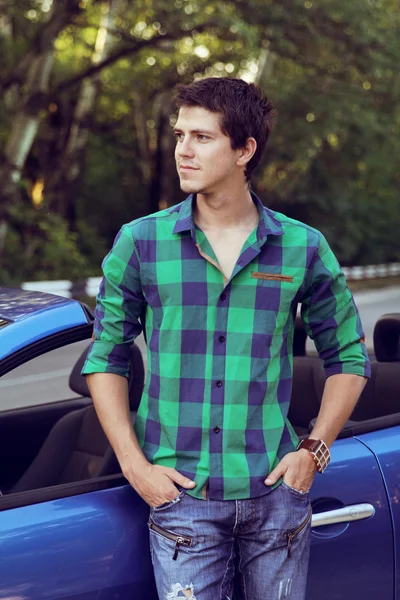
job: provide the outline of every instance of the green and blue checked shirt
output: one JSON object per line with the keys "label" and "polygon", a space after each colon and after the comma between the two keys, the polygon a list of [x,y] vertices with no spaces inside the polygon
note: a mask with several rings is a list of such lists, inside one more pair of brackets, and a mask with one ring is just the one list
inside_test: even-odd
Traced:
{"label": "green and blue checked shirt", "polygon": [[127,376],[129,369],[129,346],[144,327],[148,346],[148,373],[135,424],[137,437],[147,459],[155,464],[173,467],[196,482],[196,488],[188,492],[199,499],[206,484],[208,499],[235,499],[261,496],[269,491],[262,481],[283,456],[296,448],[297,437],[286,417],[291,399],[294,325],[298,302],[302,304],[302,317],[308,333],[314,340],[328,375],[340,373],[368,376],[370,371],[359,315],[338,263],[322,234],[308,226],[268,209],[253,195],[260,216],[258,225],[244,245],[230,279],[225,281],[216,257],[204,233],[195,225],[193,217],[193,196],[176,206],[131,222],[122,228],[103,264],[104,275],[97,301],[94,340],[82,373],[106,372]]}

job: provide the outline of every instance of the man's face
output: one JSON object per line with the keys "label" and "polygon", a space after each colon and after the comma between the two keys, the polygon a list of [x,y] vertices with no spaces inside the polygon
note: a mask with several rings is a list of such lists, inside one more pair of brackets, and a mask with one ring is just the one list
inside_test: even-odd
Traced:
{"label": "man's face", "polygon": [[179,111],[178,119],[174,129],[177,143],[175,153],[176,164],[182,191],[189,193],[203,193],[207,194],[221,192],[232,184],[232,179],[239,176],[242,171],[236,164],[238,151],[231,148],[230,138],[223,133],[220,126],[220,113],[214,113],[200,107],[182,107]]}

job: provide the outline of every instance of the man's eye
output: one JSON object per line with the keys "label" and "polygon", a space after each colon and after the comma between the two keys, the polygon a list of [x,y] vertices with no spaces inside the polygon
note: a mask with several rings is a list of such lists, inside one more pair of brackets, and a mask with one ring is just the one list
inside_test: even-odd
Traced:
{"label": "man's eye", "polygon": [[206,141],[210,139],[208,136],[199,134],[198,136],[197,136],[200,141]]}
{"label": "man's eye", "polygon": [[178,133],[174,133],[175,138],[180,141],[183,139],[183,135],[184,134],[180,133],[176,132]]}

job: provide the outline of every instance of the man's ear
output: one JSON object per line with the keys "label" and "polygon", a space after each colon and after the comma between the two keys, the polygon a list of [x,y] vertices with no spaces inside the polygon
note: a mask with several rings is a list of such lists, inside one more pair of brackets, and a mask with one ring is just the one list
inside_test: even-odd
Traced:
{"label": "man's ear", "polygon": [[257,148],[257,142],[253,137],[249,137],[246,141],[246,145],[242,148],[238,149],[238,153],[237,164],[239,166],[246,166],[253,156]]}

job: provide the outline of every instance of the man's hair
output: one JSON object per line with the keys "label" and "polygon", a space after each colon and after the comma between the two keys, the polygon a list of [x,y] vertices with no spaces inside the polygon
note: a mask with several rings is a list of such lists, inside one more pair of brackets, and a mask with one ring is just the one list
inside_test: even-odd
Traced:
{"label": "man's hair", "polygon": [[222,117],[220,125],[223,133],[231,139],[231,145],[234,150],[245,147],[248,138],[253,137],[257,143],[257,148],[254,155],[246,166],[245,173],[246,180],[249,181],[252,173],[259,162],[275,120],[276,112],[272,104],[258,85],[252,83],[250,84],[240,79],[224,77],[213,77],[198,80],[188,85],[178,85],[175,100],[177,109],[184,107],[200,107],[212,112],[221,113]]}

